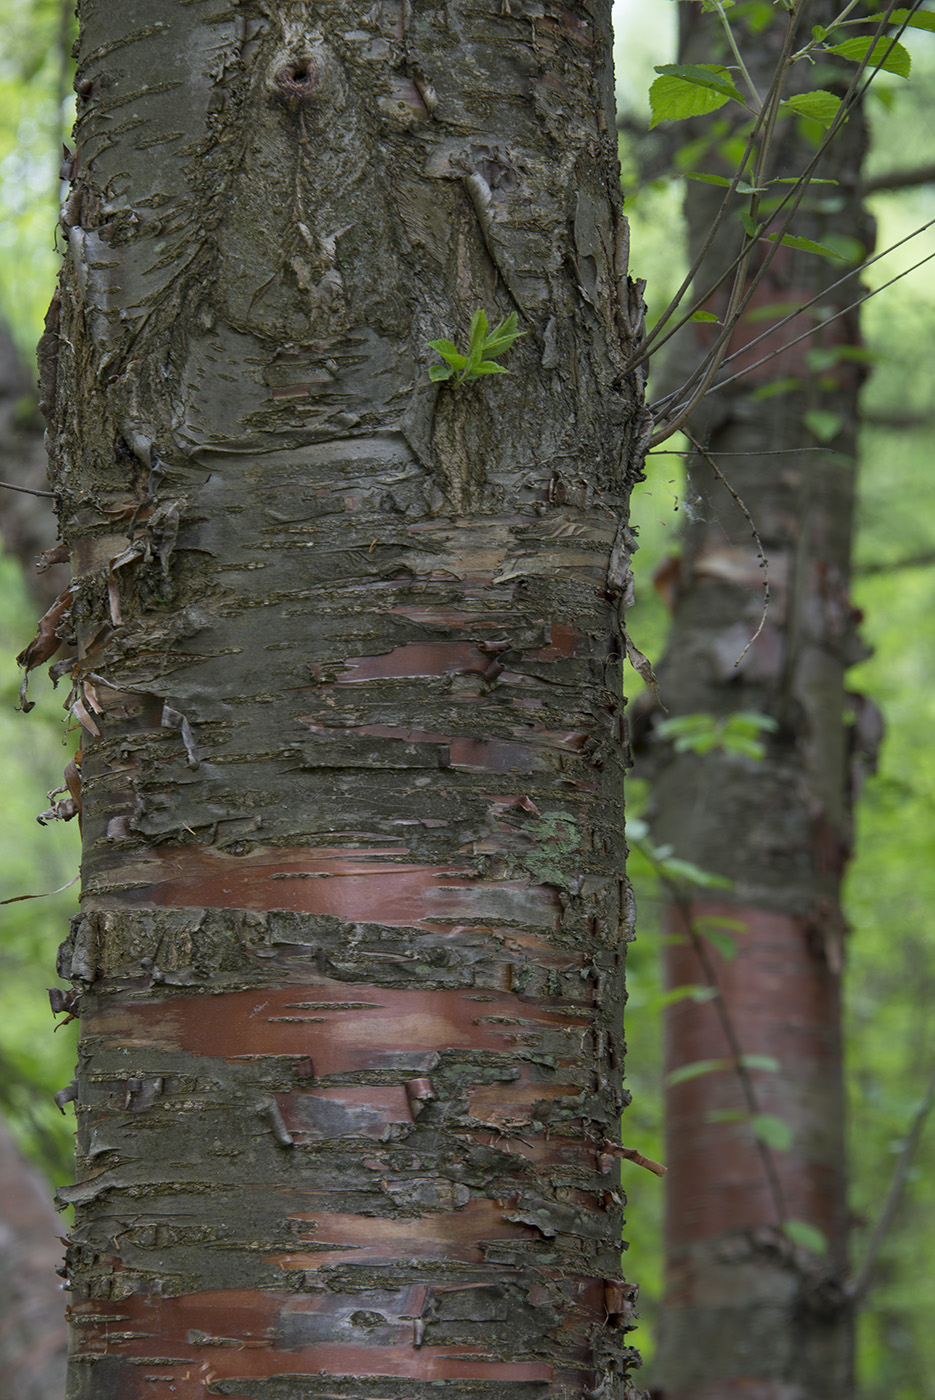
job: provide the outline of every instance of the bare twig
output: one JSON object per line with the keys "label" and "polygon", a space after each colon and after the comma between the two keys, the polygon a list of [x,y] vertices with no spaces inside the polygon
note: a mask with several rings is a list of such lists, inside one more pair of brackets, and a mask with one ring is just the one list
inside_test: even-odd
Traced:
{"label": "bare twig", "polygon": [[849,1291],[854,1300],[859,1303],[864,1299],[871,1285],[872,1275],[881,1246],[892,1225],[903,1196],[911,1165],[918,1148],[926,1121],[935,1103],[935,1068],[933,1068],[921,1103],[913,1119],[895,1167],[880,1215],[869,1239],[864,1257],[860,1267],[850,1284]]}
{"label": "bare twig", "polygon": [[[713,1007],[719,1019],[750,1118],[758,1116],[762,1111],[752,1076],[744,1060],[744,1053],[719,984],[713,963],[691,916],[690,902],[672,881],[662,877],[683,920],[707,984],[717,995],[712,998]],[[778,1223],[781,1227],[789,1218],[788,1212],[772,1148],[759,1137],[754,1135]]]}
{"label": "bare twig", "polygon": [[33,496],[54,499],[55,492],[36,489],[3,481],[0,481],[0,487]]}
{"label": "bare twig", "polygon": [[707,463],[711,470],[729,493],[743,514],[750,528],[756,546],[760,568],[763,572],[763,607],[758,625],[735,662],[735,667],[739,667],[747,653],[760,635],[767,619],[770,599],[768,560],[758,530],[745,503],[720,470],[709,451],[701,446],[690,432],[683,430],[694,449]]}

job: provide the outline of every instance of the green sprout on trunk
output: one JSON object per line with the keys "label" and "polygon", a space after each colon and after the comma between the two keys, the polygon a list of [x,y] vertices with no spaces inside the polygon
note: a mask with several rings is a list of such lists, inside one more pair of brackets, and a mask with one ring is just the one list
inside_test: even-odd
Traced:
{"label": "green sprout on trunk", "polygon": [[446,339],[435,340],[428,343],[447,363],[431,365],[429,372],[430,381],[437,382],[453,378],[456,386],[484,375],[509,372],[495,360],[509,350],[517,338],[525,333],[517,330],[517,314],[513,312],[488,333],[488,322],[484,309],[478,309],[472,318],[468,353],[463,355],[452,342]]}

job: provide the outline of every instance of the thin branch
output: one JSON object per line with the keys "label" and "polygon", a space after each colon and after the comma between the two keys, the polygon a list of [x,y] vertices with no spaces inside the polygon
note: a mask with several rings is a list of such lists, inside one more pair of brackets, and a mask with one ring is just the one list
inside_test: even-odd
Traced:
{"label": "thin branch", "polygon": [[861,414],[861,423],[872,428],[885,428],[889,430],[901,430],[905,431],[932,427],[935,423],[935,413],[921,413],[910,410],[902,411],[895,409],[887,411],[866,411]]}
{"label": "thin branch", "polygon": [[712,471],[729,493],[743,514],[749,526],[756,545],[760,568],[763,572],[763,607],[758,625],[735,662],[735,667],[739,667],[747,653],[760,635],[766,623],[770,600],[768,561],[758,530],[748,509],[742,499],[720,470],[710,453],[697,442],[690,432],[684,430],[684,435],[688,438],[696,452],[703,457]]}
{"label": "thin branch", "polygon": [[[744,1059],[744,1053],[717,979],[717,973],[702,939],[697,932],[691,914],[690,902],[673,882],[663,877],[663,882],[669,889],[673,902],[684,920],[694,950],[708,986],[718,994],[711,999],[725,1037],[750,1118],[758,1116],[762,1111],[754,1082]],[[779,1225],[783,1226],[789,1217],[772,1149],[759,1136],[753,1135],[761,1158],[770,1194]]]}
{"label": "thin branch", "polygon": [[[763,340],[773,336],[775,332],[796,319],[800,315],[814,305],[826,299],[828,295],[852,278],[860,274],[880,260],[933,226],[935,218],[924,224],[890,246],[858,265],[853,267],[836,281],[823,288],[808,300],[779,320],[770,324],[763,332],[726,357],[724,365],[730,364],[737,357],[745,354]],[[822,320],[817,326],[827,324],[828,320]],[[850,310],[853,306],[848,306],[845,310]]]}
{"label": "thin branch", "polygon": [[[847,306],[813,326],[801,334],[757,361],[724,380],[720,380],[709,392],[715,392],[752,372],[785,351],[813,335],[817,329],[827,326],[835,320],[853,310],[934,258],[935,253],[931,253],[914,264],[879,287],[871,290]],[[741,350],[735,354],[742,354]]]}
{"label": "thin branch", "polygon": [[[886,51],[872,68],[862,87],[858,86],[867,68],[872,45],[858,65],[836,114],[818,148],[797,182],[780,202],[769,221],[757,235],[764,233],[791,200],[791,206],[777,235],[772,239],[762,263],[739,305],[733,308],[733,317],[725,317],[724,329],[709,352],[683,386],[668,397],[665,403],[672,404],[683,394],[689,391],[699,378],[708,379],[708,366],[723,355],[723,350],[753,293],[778,251],[810,183],[811,177],[828,146],[840,130],[851,110],[859,102],[907,25],[908,20],[903,23]],[[687,312],[654,347],[658,349],[690,320],[694,313],[750,255],[747,239],[741,251],[712,287],[694,301]],[[678,430],[708,389],[700,393],[695,389],[689,398],[683,400],[675,418],[666,422],[653,437],[651,445],[658,445]],[[699,266],[700,254],[685,281],[664,314],[666,320],[670,317]],[[659,322],[627,368],[633,367],[649,356],[651,343],[660,327]],[[777,79],[789,61],[786,47],[775,71],[769,94],[780,96],[785,74],[776,94]],[[725,196],[725,203],[736,188],[740,172],[740,166]],[[874,39],[881,36],[886,22],[885,16],[878,24]],[[915,0],[909,16],[921,6],[921,0]],[[887,15],[895,8],[895,0],[890,0]],[[716,222],[723,218],[723,203]],[[710,237],[705,244],[705,252],[710,246]],[[787,41],[792,31],[787,31]]]}
{"label": "thin branch", "polygon": [[757,112],[761,109],[763,105],[758,93],[756,87],[743,59],[721,1],[717,0],[716,8],[727,38],[728,43],[741,71],[756,105]]}
{"label": "thin branch", "polygon": [[935,550],[928,550],[890,561],[875,561],[862,566],[857,566],[854,571],[856,577],[865,577],[907,569],[918,568],[926,568],[935,565]]}
{"label": "thin branch", "polygon": [[[699,369],[702,373],[698,383],[671,418],[650,438],[649,449],[662,442],[679,430],[711,387],[727,351],[733,330],[775,252],[775,248],[768,251],[761,265],[745,288],[749,260],[759,240],[757,232],[745,237],[740,255],[736,262],[733,284],[724,317],[724,327]],[[773,138],[778,120],[784,87],[790,66],[789,62],[797,19],[793,13],[787,26],[783,47],[763,110],[765,115],[761,145],[756,160],[753,182],[754,190],[750,200],[749,217],[755,228],[761,198],[759,191],[765,180]],[[808,184],[806,179],[787,219],[783,233],[803,197]],[[694,374],[679,393],[688,391]],[[777,248],[781,240],[781,234],[776,241]]]}
{"label": "thin branch", "polygon": [[867,195],[879,192],[897,191],[935,182],[935,163],[910,170],[895,171],[865,181],[862,186],[862,192]]}
{"label": "thin branch", "polygon": [[3,481],[0,481],[0,487],[25,494],[29,494],[33,496],[54,499],[56,494],[52,491],[40,490],[31,488]]}
{"label": "thin branch", "polygon": [[910,1167],[918,1149],[925,1123],[935,1103],[935,1068],[933,1068],[923,1099],[914,1117],[892,1176],[885,1200],[879,1217],[869,1239],[863,1261],[849,1288],[849,1292],[856,1302],[861,1302],[870,1288],[872,1273],[885,1238],[893,1223],[904,1193]]}

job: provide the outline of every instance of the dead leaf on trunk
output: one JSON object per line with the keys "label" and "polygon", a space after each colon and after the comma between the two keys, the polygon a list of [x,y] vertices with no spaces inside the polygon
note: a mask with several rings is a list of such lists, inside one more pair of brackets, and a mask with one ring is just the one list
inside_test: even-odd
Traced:
{"label": "dead leaf on trunk", "polygon": [[48,660],[61,648],[62,640],[57,634],[57,630],[69,615],[75,591],[71,586],[64,590],[38,622],[36,635],[26,648],[16,657],[17,664],[25,669],[25,674],[20,690],[20,709],[26,714],[34,707],[34,703],[26,700],[26,690],[28,675],[31,670]]}

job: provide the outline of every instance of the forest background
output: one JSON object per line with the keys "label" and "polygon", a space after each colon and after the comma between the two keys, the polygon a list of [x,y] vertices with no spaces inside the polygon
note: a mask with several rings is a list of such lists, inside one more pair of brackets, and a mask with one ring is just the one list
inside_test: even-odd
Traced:
{"label": "forest background", "polygon": [[[878,772],[866,784],[859,807],[857,853],[848,878],[847,1026],[853,1252],[858,1266],[897,1170],[902,1174],[901,1202],[880,1250],[858,1333],[859,1400],[926,1400],[935,1394],[935,1335],[929,1321],[935,1304],[935,1229],[929,1184],[935,1174],[935,1136],[923,1134],[910,1161],[902,1153],[907,1134],[935,1093],[935,979],[930,924],[935,892],[935,518],[930,508],[935,429],[931,384],[935,350],[935,273],[923,269],[866,304],[863,324],[874,367],[864,391],[855,601],[864,613],[863,633],[875,652],[853,672],[853,684],[881,707],[887,728]],[[71,14],[56,0],[0,1],[0,316],[25,362],[31,364],[58,263],[55,242],[62,140],[71,128]],[[51,1095],[70,1080],[75,1056],[72,1027],[53,1032],[46,991],[76,894],[74,885],[54,896],[5,905],[0,932],[0,1109],[24,1151],[54,1184],[70,1179],[72,1119],[59,1113]],[[59,783],[69,737],[57,695],[35,686],[38,704],[28,717],[16,713],[19,679],[13,658],[29,638],[35,609],[18,559],[4,555],[0,570],[0,745],[5,818],[0,860],[0,899],[60,889],[74,879],[78,856],[76,824],[37,825],[35,817]],[[632,270],[646,279],[651,321],[675,288],[684,263],[678,145],[670,129],[667,149],[645,144],[652,67],[675,60],[676,0],[616,0],[615,27],[624,193],[632,228]],[[867,176],[880,250],[935,217],[935,35],[912,33],[913,79],[875,81],[869,104],[873,143]],[[633,1097],[624,1136],[652,1158],[662,1156],[659,947],[652,869],[637,853],[632,866],[640,904],[640,934],[629,960],[628,1081]],[[677,439],[650,461],[648,479],[633,498],[639,531],[638,600],[630,630],[642,650],[655,657],[663,649],[667,617],[651,583],[653,569],[674,544],[681,515],[693,506],[692,486],[680,471]],[[654,1314],[661,1287],[661,1188],[657,1178],[630,1169],[625,1181],[629,1198],[627,1275],[641,1284],[643,1324],[635,1338],[651,1364]],[[0,386],[0,418],[5,442],[25,441],[37,425],[31,374]],[[922,255],[910,245],[870,269],[865,285],[880,285]],[[899,171],[928,171],[928,181],[891,189]],[[638,814],[644,788],[637,765],[628,801]]]}

